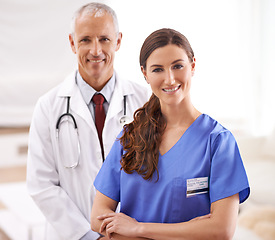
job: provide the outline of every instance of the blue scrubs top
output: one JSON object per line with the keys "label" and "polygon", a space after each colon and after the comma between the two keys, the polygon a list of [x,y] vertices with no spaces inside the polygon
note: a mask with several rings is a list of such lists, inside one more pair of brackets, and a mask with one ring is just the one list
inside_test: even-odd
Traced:
{"label": "blue scrubs top", "polygon": [[239,193],[240,204],[248,198],[250,191],[248,180],[239,151],[236,141],[231,133],[217,122],[205,114],[201,114],[185,132],[176,144],[167,152],[163,155],[159,154],[159,161],[158,165],[159,175],[159,179],[156,183],[157,175],[155,171],[153,180],[145,180],[135,172],[132,174],[128,174],[121,170],[120,160],[123,153],[123,149],[118,139],[114,144],[110,152],[96,178],[94,184],[97,190],[103,194],[116,201],[121,203],[121,211],[131,217],[141,222],[172,223],[183,222],[209,213],[211,203],[216,201],[233,195]]}

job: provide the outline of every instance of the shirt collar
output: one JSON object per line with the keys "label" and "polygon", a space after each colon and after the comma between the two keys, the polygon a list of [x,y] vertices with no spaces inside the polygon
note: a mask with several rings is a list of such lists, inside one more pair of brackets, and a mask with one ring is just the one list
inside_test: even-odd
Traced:
{"label": "shirt collar", "polygon": [[111,78],[106,84],[100,92],[98,92],[94,89],[88,84],[84,81],[79,72],[80,71],[77,71],[76,80],[76,82],[79,88],[84,100],[87,105],[90,103],[91,99],[95,93],[100,93],[104,96],[106,101],[107,101],[109,104],[115,87],[115,72],[114,72],[112,77]]}

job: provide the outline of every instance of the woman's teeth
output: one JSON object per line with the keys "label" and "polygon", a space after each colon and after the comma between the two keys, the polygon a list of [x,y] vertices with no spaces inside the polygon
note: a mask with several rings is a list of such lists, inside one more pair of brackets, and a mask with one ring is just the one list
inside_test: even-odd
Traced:
{"label": "woman's teeth", "polygon": [[163,91],[168,92],[172,92],[176,91],[180,88],[180,84],[179,86],[177,86],[173,88],[167,88],[163,89]]}

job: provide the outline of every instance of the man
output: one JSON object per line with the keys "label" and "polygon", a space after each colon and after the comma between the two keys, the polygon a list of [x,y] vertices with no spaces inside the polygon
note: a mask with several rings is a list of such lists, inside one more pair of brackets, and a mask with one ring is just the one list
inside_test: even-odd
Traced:
{"label": "man", "polygon": [[[90,213],[95,193],[93,182],[116,137],[122,129],[121,121],[125,121],[126,115],[132,118],[134,111],[145,103],[150,95],[147,89],[135,83],[128,81],[124,81],[118,77],[113,68],[115,52],[120,48],[122,35],[118,30],[117,18],[113,10],[105,5],[97,3],[91,3],[82,7],[76,12],[73,22],[73,31],[69,36],[72,51],[76,54],[78,61],[78,70],[66,78],[64,82],[39,99],[35,109],[30,130],[27,175],[27,186],[30,194],[47,219],[46,239],[52,240],[59,239],[71,240],[82,239],[96,239],[101,238],[99,234],[90,230]],[[100,100],[94,100],[99,96]]]}

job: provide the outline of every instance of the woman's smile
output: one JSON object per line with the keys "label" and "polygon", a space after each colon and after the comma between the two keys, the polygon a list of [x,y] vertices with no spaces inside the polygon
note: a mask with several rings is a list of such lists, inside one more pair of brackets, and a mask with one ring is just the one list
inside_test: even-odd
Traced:
{"label": "woman's smile", "polygon": [[169,93],[173,93],[177,91],[177,89],[178,91],[181,86],[182,85],[180,85],[174,87],[164,88],[162,89],[163,91]]}

